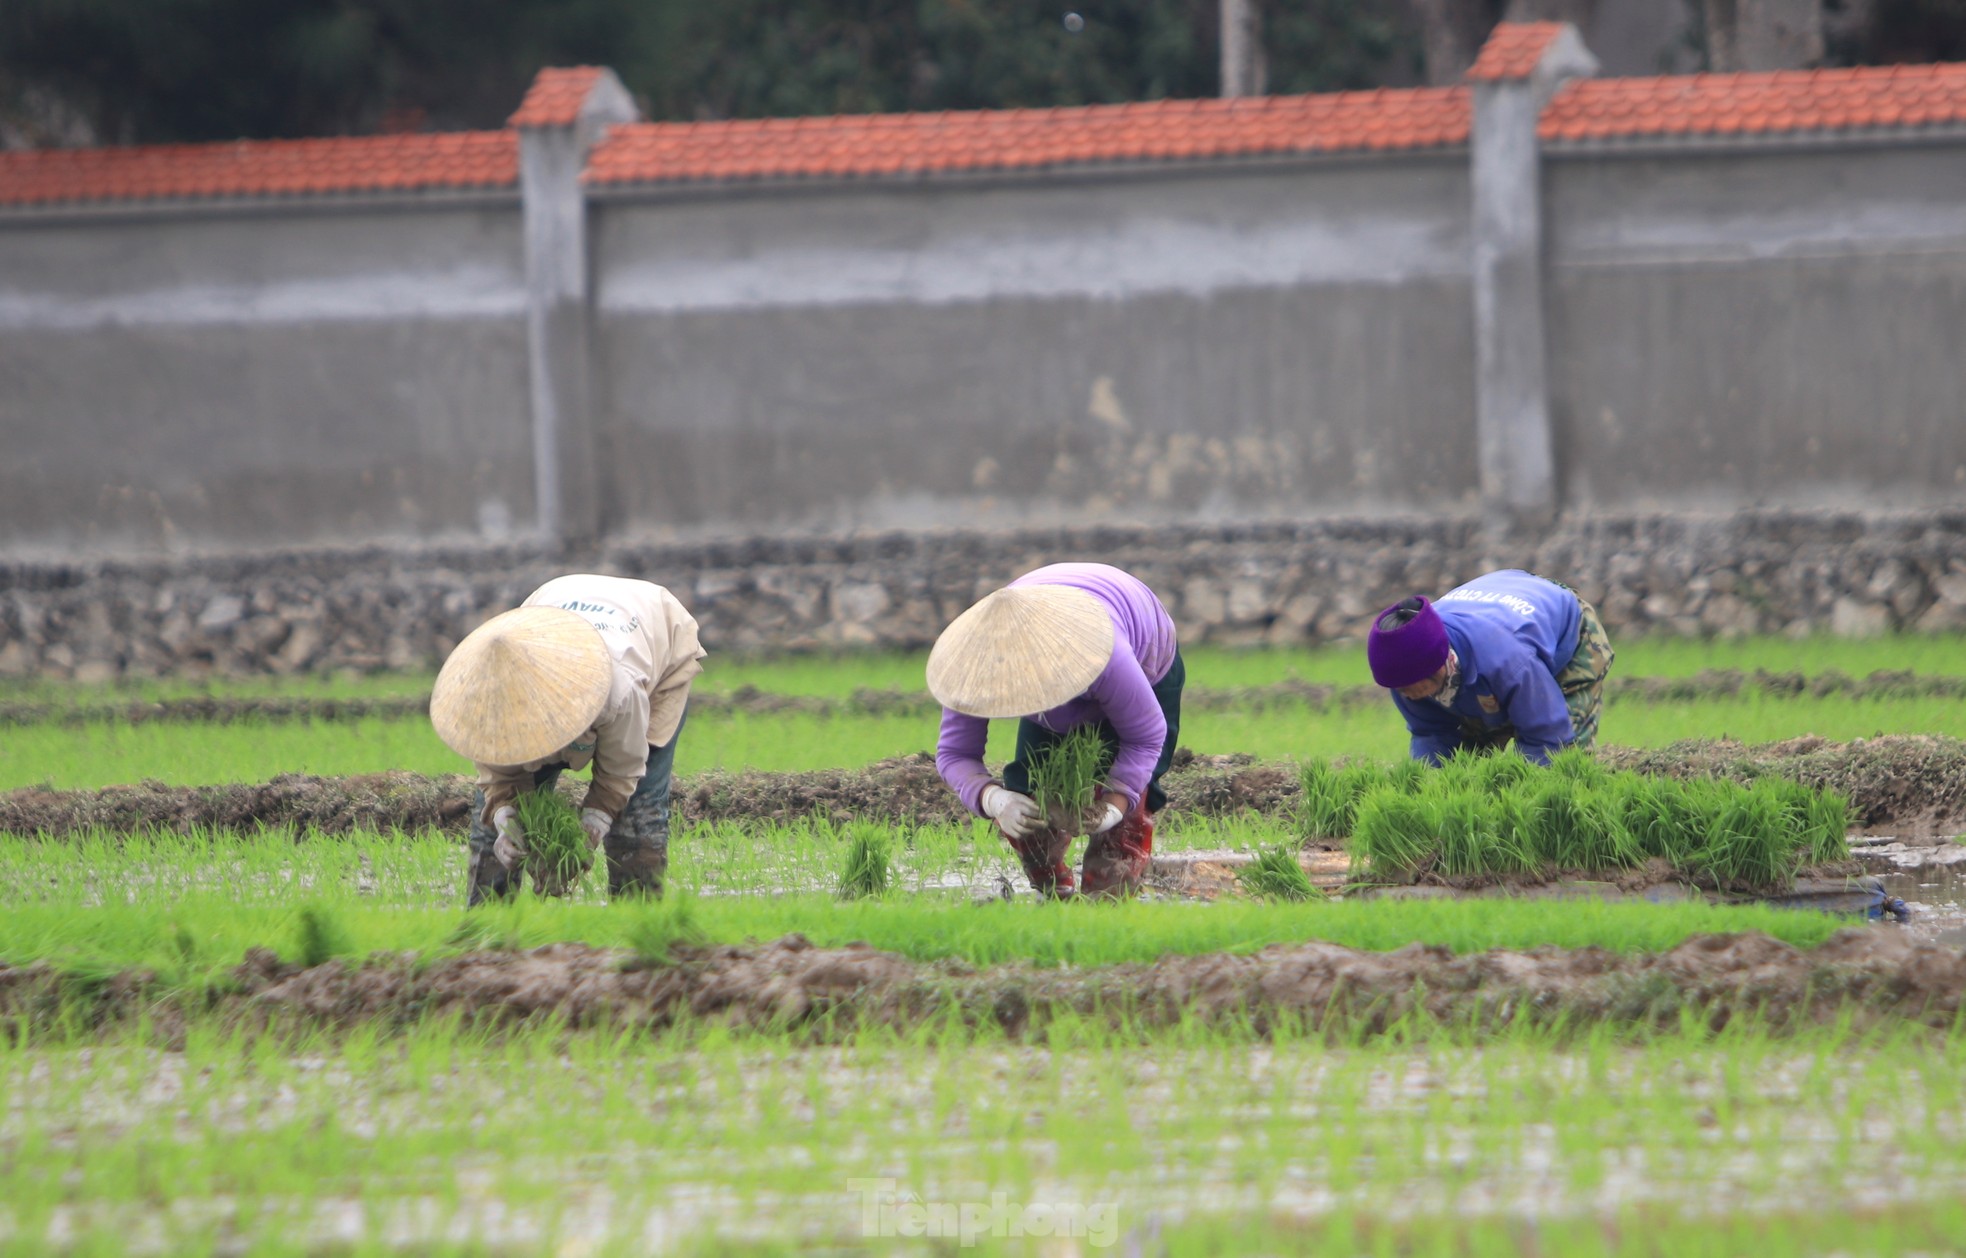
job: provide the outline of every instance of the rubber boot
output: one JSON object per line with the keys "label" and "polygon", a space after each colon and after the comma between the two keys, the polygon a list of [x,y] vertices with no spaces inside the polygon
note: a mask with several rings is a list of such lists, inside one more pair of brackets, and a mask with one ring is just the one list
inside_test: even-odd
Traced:
{"label": "rubber boot", "polygon": [[1134,894],[1143,882],[1151,863],[1154,823],[1141,802],[1112,829],[1091,837],[1083,859],[1081,886],[1084,894],[1091,897],[1114,898]]}
{"label": "rubber boot", "polygon": [[619,815],[604,842],[609,900],[662,897],[668,856],[670,812],[667,788],[657,792],[637,791]]}
{"label": "rubber boot", "polygon": [[1071,840],[1070,836],[1056,830],[1044,829],[1022,839],[1006,839],[1018,855],[1033,889],[1044,899],[1070,899],[1075,893],[1073,873],[1065,855]]}

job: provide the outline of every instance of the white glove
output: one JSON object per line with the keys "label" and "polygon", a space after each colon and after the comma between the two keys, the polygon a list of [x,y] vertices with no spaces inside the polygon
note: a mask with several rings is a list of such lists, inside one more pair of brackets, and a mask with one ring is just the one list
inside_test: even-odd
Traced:
{"label": "white glove", "polygon": [[1010,838],[1019,840],[1043,828],[1037,802],[1029,796],[1011,791],[994,783],[985,787],[980,800],[984,813],[996,821],[1001,831]]}
{"label": "white glove", "polygon": [[516,807],[507,805],[499,808],[493,813],[493,822],[497,836],[492,850],[494,856],[505,869],[513,870],[523,862],[526,853],[523,829],[518,819]]}
{"label": "white glove", "polygon": [[1110,803],[1104,803],[1100,821],[1088,832],[1095,835],[1109,831],[1122,820],[1123,815],[1119,808]]}
{"label": "white glove", "polygon": [[582,810],[580,822],[588,837],[590,850],[599,847],[613,826],[613,819],[603,809],[587,808]]}

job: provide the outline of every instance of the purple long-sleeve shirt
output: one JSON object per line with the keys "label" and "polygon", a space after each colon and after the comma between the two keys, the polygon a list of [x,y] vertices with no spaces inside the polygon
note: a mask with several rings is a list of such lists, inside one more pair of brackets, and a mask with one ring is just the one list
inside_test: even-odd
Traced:
{"label": "purple long-sleeve shirt", "polygon": [[[1028,718],[1054,732],[1063,733],[1103,719],[1111,723],[1121,742],[1104,786],[1136,802],[1144,792],[1167,736],[1166,721],[1152,688],[1173,666],[1177,640],[1170,615],[1147,585],[1119,568],[1093,563],[1062,563],[1040,568],[1012,582],[1012,586],[1065,585],[1089,593],[1107,607],[1115,626],[1114,656],[1086,692],[1064,704]],[[980,797],[992,780],[982,758],[986,746],[988,721],[944,708],[936,761],[940,775],[973,813],[981,814]]]}

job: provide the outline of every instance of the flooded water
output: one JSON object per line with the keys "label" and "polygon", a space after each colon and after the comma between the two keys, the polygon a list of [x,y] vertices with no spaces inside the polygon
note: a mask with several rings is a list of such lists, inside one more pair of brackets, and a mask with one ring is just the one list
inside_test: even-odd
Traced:
{"label": "flooded water", "polygon": [[1891,836],[1859,836],[1851,839],[1852,852],[1877,874],[1889,894],[1904,899],[1912,914],[1904,928],[1918,937],[1966,946],[1966,845],[1908,843]]}

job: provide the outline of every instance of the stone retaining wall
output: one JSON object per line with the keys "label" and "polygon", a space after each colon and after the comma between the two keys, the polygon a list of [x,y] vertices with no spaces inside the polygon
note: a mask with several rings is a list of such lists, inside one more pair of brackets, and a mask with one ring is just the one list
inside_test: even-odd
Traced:
{"label": "stone retaining wall", "polygon": [[312,551],[152,562],[0,563],[0,677],[48,676],[93,681],[136,675],[432,668],[469,629],[559,572],[597,570],[658,581],[674,589],[700,619],[711,652],[922,646],[975,598],[1031,567],[1064,559],[1096,559],[1134,570],[1161,593],[1187,641],[1248,645],[1339,641],[1358,636],[1374,610],[1410,592],[1438,593],[1490,567],[1523,566],[1567,581],[1595,603],[1613,634],[1734,635],[1763,632],[1862,634],[1966,630],[1966,511],[1883,515],[1778,513],[1573,519],[1531,542],[1496,541],[1465,520],[1340,520],[1165,527],[1123,526],[996,533],[951,531],[826,537],[794,536],[685,544],[621,543],[569,557],[522,546]]}

